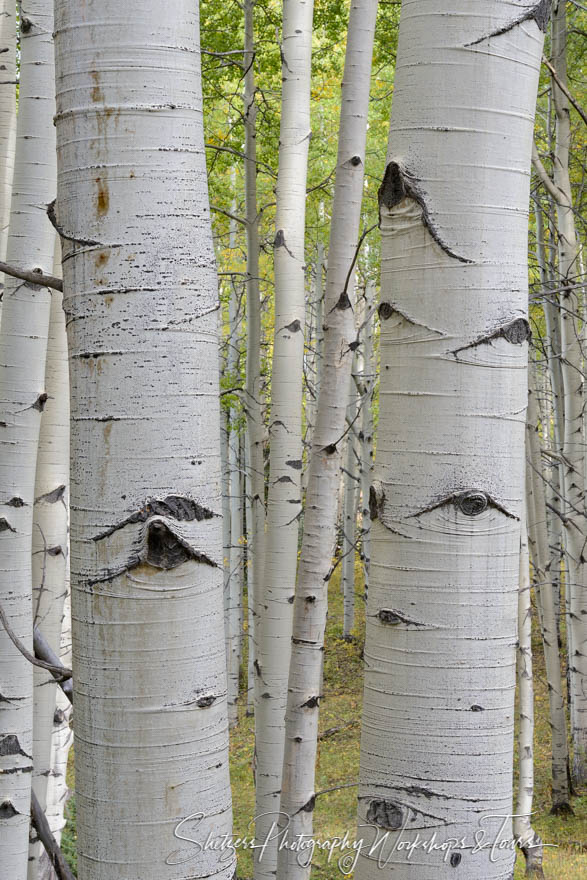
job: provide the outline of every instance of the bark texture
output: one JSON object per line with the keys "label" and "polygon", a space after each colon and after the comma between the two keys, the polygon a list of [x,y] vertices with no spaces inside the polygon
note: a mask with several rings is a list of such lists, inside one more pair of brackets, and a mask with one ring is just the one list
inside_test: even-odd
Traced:
{"label": "bark texture", "polygon": [[59,0],[56,4],[58,187],[56,222],[61,232],[71,385],[71,553],[78,855],[78,880],[183,880],[187,877],[232,878],[235,860],[193,845],[211,833],[231,831],[231,804],[228,769],[226,674],[222,611],[222,564],[217,314],[218,292],[210,222],[203,137],[198,4],[183,0],[173,3],[173,16],[163,0],[90,0],[80,4]]}
{"label": "bark texture", "polygon": [[[288,821],[288,836],[311,835],[315,797],[314,787],[320,701],[322,697],[322,661],[327,608],[327,591],[336,534],[336,519],[341,458],[353,354],[351,346],[356,334],[354,315],[347,288],[352,290],[350,271],[358,240],[364,173],[366,130],[372,53],[377,0],[354,0],[351,4],[341,105],[340,130],[324,309],[324,336],[316,424],[312,435],[303,537],[295,596],[292,652],[287,695],[286,735],[281,804],[281,825]],[[292,850],[281,849],[279,857],[279,880],[301,880],[309,875],[309,866]]]}
{"label": "bark texture", "polygon": [[[32,584],[31,557],[36,464],[41,415],[48,399],[45,387],[45,367],[51,298],[50,290],[7,276],[3,298],[0,337],[0,601],[12,632],[32,652]],[[54,198],[56,181],[54,111],[53,0],[28,0],[22,4],[20,44],[21,73],[16,151],[7,257],[11,265],[29,270],[38,269],[52,273],[55,235],[44,208]],[[0,801],[0,865],[10,880],[25,880],[27,873],[33,746],[33,669],[0,627],[0,774],[3,780]]]}
{"label": "bark texture", "polygon": [[[302,427],[302,385],[304,349],[305,271],[304,237],[307,169],[310,128],[310,94],[313,0],[284,0],[281,50],[282,60],[282,96],[279,151],[279,166],[276,193],[276,232],[274,244],[275,304],[270,431],[270,463],[263,595],[260,600],[257,619],[256,742],[257,767],[256,782],[256,838],[264,842],[279,810],[284,744],[284,724],[298,546],[298,521],[301,511]],[[255,880],[273,880],[277,865],[277,842],[274,838],[263,852],[255,850]]]}
{"label": "bark texture", "polygon": [[[33,598],[33,621],[58,657],[60,648],[64,603],[67,591],[68,557],[69,453],[69,378],[65,321],[62,305],[62,295],[55,290],[52,294],[46,368],[46,391],[48,398],[42,417],[37,464],[32,544]],[[49,673],[36,667],[34,673],[33,730],[33,789],[42,810],[46,811],[48,782],[52,769],[54,720],[58,687]],[[31,847],[28,872],[29,880],[34,880],[38,875],[38,863],[43,850],[39,843]]]}
{"label": "bark texture", "polygon": [[[440,0],[419,4],[403,0],[387,166],[380,192],[380,220],[382,240],[380,409],[375,477],[371,491],[372,553],[365,650],[366,665],[359,787],[359,824],[365,842],[389,832],[379,851],[362,850],[355,873],[356,880],[430,880],[511,880],[515,852],[465,849],[457,845],[417,852],[408,860],[406,846],[419,836],[441,844],[452,839],[474,845],[476,831],[493,841],[498,834],[511,840],[511,815],[517,603],[521,512],[523,493],[527,342],[527,221],[532,131],[544,27],[538,6],[529,10],[510,0],[459,0],[449,8]],[[384,868],[377,866],[383,849]]]}

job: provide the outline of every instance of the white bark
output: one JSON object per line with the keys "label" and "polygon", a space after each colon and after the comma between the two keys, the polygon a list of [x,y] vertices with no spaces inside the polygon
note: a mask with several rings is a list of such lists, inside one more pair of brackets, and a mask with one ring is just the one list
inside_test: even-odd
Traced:
{"label": "white bark", "polygon": [[546,16],[543,9],[503,0],[413,3],[403,0],[387,166],[380,192],[380,220],[382,240],[380,405],[375,480],[372,489],[372,556],[365,649],[366,664],[359,788],[359,825],[366,843],[387,829],[383,869],[378,866],[379,853],[360,852],[355,880],[430,880],[511,880],[514,851],[420,850],[409,860],[404,846],[435,834],[437,843],[463,839],[470,847],[481,828],[486,840],[510,838],[512,799],[515,657],[520,528],[523,491],[527,342],[527,228],[533,119]]}
{"label": "white bark", "polygon": [[[259,280],[259,220],[257,208],[256,185],[256,117],[254,52],[255,46],[253,13],[255,0],[244,0],[245,30],[244,60],[245,68],[244,87],[245,141],[245,202],[247,249],[247,344],[246,367],[246,452],[251,514],[247,521],[249,563],[247,573],[249,617],[249,655],[251,663],[255,661],[256,644],[255,621],[258,616],[264,574],[265,542],[265,487],[263,446],[265,431],[263,419],[263,393],[260,360],[261,344],[261,310]],[[247,712],[253,712],[253,706],[248,699]]]}
{"label": "white bark", "polygon": [[[355,375],[350,376],[347,412],[347,424],[348,428],[344,469],[344,492],[342,526],[341,559],[341,581],[343,596],[343,637],[349,637],[354,624],[355,574],[355,562],[357,538],[357,516],[359,481],[359,453],[356,428],[358,415],[357,389]],[[352,361],[356,365],[356,355]]]}
{"label": "white bark", "polygon": [[[282,92],[278,175],[276,191],[276,234],[274,242],[275,304],[270,429],[270,462],[263,594],[259,603],[257,651],[256,726],[256,838],[264,842],[279,809],[284,743],[284,722],[291,641],[292,611],[298,553],[298,518],[301,512],[302,425],[305,287],[305,262],[304,243],[307,164],[310,135],[310,96],[313,0],[283,0],[282,51]],[[273,880],[277,864],[277,842],[274,837],[259,859],[262,850],[255,850],[255,880]]]}
{"label": "white bark", "polygon": [[375,283],[368,280],[365,290],[365,327],[363,333],[364,342],[362,354],[363,366],[361,376],[361,407],[362,411],[360,436],[361,442],[361,551],[364,579],[364,599],[368,597],[370,562],[370,532],[371,526],[369,504],[369,494],[373,469],[373,398],[375,383],[375,368],[373,348],[373,340],[374,322],[371,313],[375,297]]}
{"label": "white bark", "polygon": [[[0,337],[0,603],[13,633],[32,650],[32,584],[31,561],[35,473],[41,414],[47,400],[45,389],[45,366],[51,297],[50,291],[7,277],[4,291]],[[13,266],[30,270],[39,269],[49,274],[53,271],[54,233],[44,209],[55,196],[54,64],[53,59],[53,5],[51,0],[28,0],[22,4],[19,109],[7,259]],[[33,746],[33,670],[29,662],[21,655],[0,626],[0,769],[2,773],[2,793],[0,797],[0,865],[10,880],[25,880],[27,873]]]}
{"label": "white bark", "polygon": [[[64,813],[65,807],[70,794],[66,779],[69,751],[73,743],[73,731],[71,727],[72,715],[72,706],[60,687],[57,689],[56,710],[54,715],[51,748],[51,771],[48,779],[46,799],[46,815],[51,831],[59,844],[63,830],[66,824]],[[71,597],[68,577],[67,586],[67,594],[64,606],[59,656],[62,663],[71,668]],[[39,880],[55,880],[55,872],[45,852],[40,857]]]}
{"label": "white bark", "polygon": [[[238,414],[236,408],[231,408],[228,417],[228,455],[227,459],[230,521],[230,541],[229,546],[227,626],[228,639],[227,650],[228,715],[230,728],[238,723],[238,709],[239,679],[241,652],[241,623],[243,576],[242,517],[242,499],[240,487],[240,464],[239,457],[240,441],[237,422]],[[227,355],[226,366],[231,382],[236,380],[238,366],[239,346],[237,303],[235,285],[231,278],[229,301],[229,336],[227,342]],[[236,247],[236,227],[231,221],[230,247],[232,252]]]}
{"label": "white bark", "polygon": [[558,645],[558,636],[554,605],[552,582],[550,575],[550,557],[546,524],[546,512],[535,389],[531,375],[531,386],[528,400],[527,437],[528,468],[526,478],[531,484],[527,496],[532,501],[528,505],[528,531],[531,544],[537,597],[540,613],[549,698],[550,721],[552,733],[552,812],[565,814],[570,811],[569,803],[568,770],[569,761],[563,684],[561,675]]}
{"label": "white bark", "polygon": [[[577,787],[587,783],[587,555],[585,551],[587,536],[585,512],[585,438],[583,432],[583,354],[581,350],[580,309],[576,278],[578,271],[578,249],[572,203],[572,192],[569,174],[569,155],[571,144],[571,128],[569,103],[566,95],[553,77],[552,84],[556,117],[556,141],[553,168],[555,188],[564,195],[556,201],[558,240],[558,283],[565,288],[561,301],[561,366],[564,397],[564,433],[562,450],[565,465],[563,469],[565,502],[563,512],[565,516],[568,581],[569,696],[573,751],[572,774]],[[566,85],[567,77],[566,46],[566,4],[560,0],[555,3],[552,28],[552,58],[559,80]]]}
{"label": "white bark", "polygon": [[15,154],[16,118],[16,31],[15,0],[3,0],[0,4],[0,49],[2,69],[0,71],[0,260],[5,261],[8,233]]}
{"label": "white bark", "polygon": [[[328,593],[328,582],[336,535],[336,518],[341,459],[353,355],[350,346],[356,335],[355,321],[348,290],[352,290],[351,268],[358,240],[364,173],[366,131],[373,41],[377,0],[354,0],[351,4],[341,102],[340,127],[324,309],[324,342],[316,422],[311,449],[303,537],[295,596],[292,653],[288,684],[285,746],[281,805],[282,823],[289,816],[288,834],[294,838],[298,834],[311,835],[315,797],[315,769],[320,701],[322,693],[322,664]],[[279,880],[304,880],[310,873],[291,850],[280,850]]]}
{"label": "white bark", "polygon": [[518,751],[519,771],[516,804],[516,812],[513,825],[514,836],[525,857],[527,876],[544,877],[542,869],[543,848],[540,838],[533,829],[531,821],[534,790],[534,700],[531,635],[532,625],[532,614],[530,588],[528,538],[525,505],[522,505],[521,537],[520,546],[520,570],[518,600],[518,636],[517,659],[518,709]]}
{"label": "white bark", "polygon": [[104,0],[81,3],[57,0],[56,13],[58,182],[57,219],[63,238],[64,306],[67,318],[71,387],[71,550],[78,880],[177,880],[188,877],[232,878],[235,860],[185,841],[231,831],[225,663],[222,611],[222,564],[217,314],[218,296],[210,221],[203,137],[198,4],[177,0],[171,16],[164,0]]}
{"label": "white bark", "polygon": [[[46,391],[48,398],[42,417],[37,463],[32,548],[33,596],[33,624],[38,626],[52,649],[59,656],[68,566],[69,440],[69,380],[66,332],[61,293],[53,290],[52,296],[46,367]],[[52,738],[58,686],[48,672],[35,667],[34,673],[33,730],[33,789],[42,808],[46,810],[48,781],[52,768]],[[34,880],[38,875],[38,864],[43,848],[39,842],[31,846],[28,871],[29,880]]]}

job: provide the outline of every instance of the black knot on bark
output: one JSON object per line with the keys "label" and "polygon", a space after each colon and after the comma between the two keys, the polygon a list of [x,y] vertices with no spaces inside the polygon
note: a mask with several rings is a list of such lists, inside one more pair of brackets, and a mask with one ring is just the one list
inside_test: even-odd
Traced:
{"label": "black knot on bark", "polygon": [[403,811],[399,805],[392,801],[386,800],[371,800],[367,813],[367,822],[388,830],[398,830],[402,827],[403,821]]}
{"label": "black knot on bark", "polygon": [[379,305],[378,310],[379,318],[382,320],[387,320],[392,316],[394,312],[394,308],[389,302],[383,302]]}
{"label": "black knot on bark", "polygon": [[357,166],[361,164],[362,161],[360,156],[356,155],[352,157],[350,161],[353,166]]}
{"label": "black knot on bark", "polygon": [[477,516],[484,512],[488,507],[489,501],[488,496],[483,492],[476,490],[471,490],[460,495],[457,501],[458,506],[460,510],[464,515],[472,517]]}
{"label": "black knot on bark", "polygon": [[340,296],[336,304],[335,308],[341,310],[345,310],[351,307],[351,302],[346,292],[347,291],[343,291]]}
{"label": "black knot on bark", "polygon": [[316,798],[314,794],[313,794],[306,804],[302,807],[300,811],[308,812],[312,812],[314,810]]}
{"label": "black knot on bark", "polygon": [[456,852],[451,854],[450,859],[450,865],[453,867],[457,867],[460,863],[462,859],[462,857],[461,853]]}
{"label": "black knot on bark", "polygon": [[201,697],[197,699],[196,704],[201,708],[206,708],[212,705],[217,699],[215,695],[207,695]]}
{"label": "black knot on bark", "polygon": [[475,704],[471,706],[471,711],[476,712],[482,712],[484,711],[484,707],[480,706],[482,705]]}
{"label": "black knot on bark", "polygon": [[532,335],[529,323],[525,318],[520,318],[513,321],[502,329],[502,335],[510,343],[518,345],[530,340]]}
{"label": "black knot on bark", "polygon": [[386,168],[383,180],[378,192],[378,199],[379,207],[384,207],[390,210],[402,201],[406,194],[402,173],[399,165],[395,162],[390,162]]}

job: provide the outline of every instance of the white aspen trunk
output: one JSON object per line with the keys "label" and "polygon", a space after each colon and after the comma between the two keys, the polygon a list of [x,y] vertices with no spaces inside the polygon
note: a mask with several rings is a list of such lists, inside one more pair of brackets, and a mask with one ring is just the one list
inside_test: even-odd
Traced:
{"label": "white aspen trunk", "polygon": [[[46,799],[46,816],[52,832],[59,845],[66,822],[64,814],[65,807],[70,794],[66,779],[69,751],[73,743],[73,731],[71,727],[72,715],[72,705],[64,694],[61,688],[57,689],[56,708],[53,721],[51,748],[51,771],[48,779]],[[71,595],[69,587],[69,572],[67,572],[67,593],[64,604],[59,656],[64,666],[71,667]],[[40,859],[38,880],[56,880],[55,872],[44,850]]]}
{"label": "white aspen trunk", "polygon": [[[568,569],[567,589],[568,597],[569,670],[571,734],[573,746],[572,776],[576,786],[587,784],[587,571],[584,468],[585,442],[583,431],[583,354],[581,348],[580,309],[576,279],[578,271],[578,249],[573,211],[572,192],[569,175],[569,155],[571,143],[571,125],[568,99],[553,77],[552,84],[556,117],[555,160],[553,164],[554,183],[561,195],[556,204],[558,236],[558,269],[559,285],[566,287],[561,298],[561,364],[564,399],[564,434],[562,451],[565,464],[563,469],[565,502],[564,507]],[[561,82],[567,84],[566,45],[567,41],[566,4],[561,0],[556,0],[552,28],[552,61]]]}
{"label": "white aspen trunk", "polygon": [[[324,308],[324,344],[320,370],[318,406],[310,458],[303,537],[295,596],[291,662],[288,682],[285,747],[281,804],[281,828],[289,816],[288,835],[294,838],[299,834],[311,836],[315,801],[315,770],[318,735],[319,706],[322,695],[322,667],[329,578],[336,537],[338,491],[346,413],[353,356],[351,344],[355,341],[356,331],[353,309],[347,290],[352,290],[351,268],[358,240],[364,175],[365,145],[371,68],[377,0],[353,0],[351,4],[342,91],[338,149]],[[290,850],[282,849],[279,854],[279,880],[303,880],[309,876],[309,867]]]}
{"label": "white aspen trunk", "polygon": [[[359,481],[359,458],[357,444],[356,424],[358,415],[357,389],[355,375],[351,375],[347,411],[347,421],[348,429],[344,470],[344,489],[341,558],[341,581],[343,596],[343,637],[348,638],[354,625],[355,573],[356,540],[357,536],[357,516]],[[352,360],[356,368],[356,355]]]}
{"label": "white aspen trunk", "polygon": [[[283,0],[282,51],[282,91],[274,250],[275,302],[270,428],[270,457],[263,593],[259,601],[255,710],[257,771],[256,778],[256,841],[265,841],[279,810],[284,744],[284,724],[292,629],[292,615],[298,552],[298,519],[301,513],[302,412],[305,302],[305,213],[308,152],[310,137],[310,101],[313,0]],[[277,841],[274,835],[265,850],[255,849],[255,880],[273,880],[277,866]]]}
{"label": "white aspen trunk", "polygon": [[247,689],[246,716],[254,716],[255,658],[255,617],[253,604],[254,600],[254,584],[251,573],[254,562],[252,552],[251,532],[253,515],[250,460],[248,454],[248,446],[247,439],[245,436],[245,495],[246,529],[246,571],[247,593],[247,642],[248,646],[247,667]]}
{"label": "white aspen trunk", "polygon": [[[387,169],[379,194],[381,237],[381,372],[376,474],[371,493],[372,557],[365,648],[366,666],[359,785],[359,825],[366,844],[355,869],[355,880],[430,880],[511,880],[514,865],[513,849],[472,851],[450,841],[474,845],[477,831],[488,841],[511,837],[516,628],[521,512],[523,492],[527,351],[527,231],[532,133],[546,9],[504,0],[411,3],[402,2]],[[433,836],[445,849],[420,850],[409,860],[405,846]],[[368,843],[388,831],[382,851],[369,853]]]}
{"label": "white aspen trunk", "polygon": [[15,156],[16,118],[16,8],[15,0],[3,0],[0,4],[0,54],[1,58],[0,83],[0,259],[5,262],[11,204],[12,184]]}
{"label": "white aspen trunk", "polygon": [[[247,333],[245,410],[246,420],[246,453],[251,511],[247,521],[248,560],[247,579],[249,618],[249,663],[254,665],[257,649],[256,623],[263,586],[265,551],[265,496],[263,396],[260,356],[261,348],[261,310],[259,276],[259,223],[256,186],[256,120],[257,116],[255,70],[254,0],[244,0],[245,33],[244,54],[245,74],[244,83],[245,153],[244,177],[247,248]],[[247,713],[254,714],[254,676],[248,691]]]}
{"label": "white aspen trunk", "polygon": [[164,0],[105,0],[81,3],[58,0],[56,7],[58,190],[56,220],[61,231],[71,384],[71,554],[78,880],[184,880],[189,876],[229,880],[235,872],[234,857],[197,847],[192,841],[231,831],[225,653],[223,635],[219,393],[217,320],[218,294],[209,211],[203,136],[198,3],[176,0],[172,16]]}
{"label": "white aspen trunk", "polygon": [[[546,295],[543,301],[543,308],[546,330],[545,346],[547,359],[548,379],[550,387],[552,406],[552,442],[558,456],[562,448],[561,441],[563,420],[561,410],[563,401],[557,311],[547,292],[551,284],[544,238],[544,216],[539,200],[535,198],[534,205],[537,251],[542,289]],[[561,585],[561,567],[563,555],[563,532],[560,512],[561,504],[561,488],[563,484],[561,461],[555,461],[552,468],[552,483],[547,490],[548,502],[550,506],[548,520],[551,563],[550,571],[553,584],[558,640],[560,645]],[[551,448],[550,435],[548,439],[548,448]]]}
{"label": "white aspen trunk", "polygon": [[[230,520],[229,569],[227,621],[228,631],[227,661],[228,701],[228,715],[229,727],[234,727],[238,721],[238,705],[241,635],[242,574],[242,557],[241,502],[239,459],[240,441],[237,426],[238,412],[231,407],[228,418],[228,473]],[[227,370],[232,382],[236,375],[238,360],[238,322],[236,292],[233,278],[231,279],[229,301],[229,335],[227,343]],[[236,247],[236,229],[233,221],[231,223],[230,247],[232,252]]]}
{"label": "white aspen trunk", "polygon": [[369,503],[369,493],[372,480],[373,464],[373,397],[375,382],[375,368],[373,348],[373,333],[374,327],[373,318],[371,314],[375,297],[375,285],[373,281],[368,281],[365,288],[365,320],[363,354],[363,368],[361,378],[362,406],[361,437],[361,552],[363,564],[364,584],[364,597],[367,601],[368,594],[370,561],[370,535],[371,525]]}
{"label": "white aspen trunk", "polygon": [[552,812],[556,814],[570,813],[568,779],[569,760],[563,684],[561,676],[557,627],[555,614],[552,583],[550,575],[550,556],[546,526],[546,510],[539,435],[538,430],[538,415],[533,375],[530,375],[531,384],[528,401],[527,430],[528,479],[531,483],[531,492],[526,493],[533,499],[528,511],[528,530],[532,547],[532,556],[539,604],[549,697],[550,721],[552,733]]}
{"label": "white aspen trunk", "polygon": [[514,836],[526,860],[526,877],[545,877],[542,868],[542,842],[532,827],[532,804],[534,797],[534,683],[532,675],[532,604],[530,600],[530,562],[528,550],[528,535],[525,506],[523,503],[520,539],[520,582],[518,590],[518,646],[516,663],[518,686],[518,761],[519,765],[518,788],[516,799],[516,814],[514,818]]}
{"label": "white aspen trunk", "polygon": [[[33,623],[38,626],[51,648],[59,656],[64,603],[67,590],[68,553],[69,455],[69,378],[65,318],[62,307],[62,294],[53,290],[52,295],[46,367],[46,391],[48,398],[42,417],[37,461],[32,545]],[[52,767],[52,738],[58,686],[48,671],[34,668],[33,730],[33,790],[43,810],[47,807],[47,786]],[[30,848],[28,872],[29,880],[37,879],[43,846],[35,841]]]}
{"label": "white aspen trunk", "polygon": [[[12,632],[32,652],[32,577],[31,562],[35,476],[41,414],[48,399],[45,389],[45,368],[51,297],[49,290],[6,277],[0,335],[0,603]],[[48,274],[52,273],[55,235],[44,210],[54,197],[56,181],[54,113],[53,0],[26,0],[21,9],[19,109],[7,259],[14,266],[29,270],[39,269]],[[0,767],[3,788],[0,797],[0,864],[5,875],[13,880],[25,880],[27,873],[33,746],[33,669],[0,626]]]}

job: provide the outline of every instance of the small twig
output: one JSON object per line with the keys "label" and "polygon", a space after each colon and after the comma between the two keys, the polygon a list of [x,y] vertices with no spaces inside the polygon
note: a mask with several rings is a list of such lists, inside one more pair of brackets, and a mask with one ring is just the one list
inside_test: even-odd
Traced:
{"label": "small twig", "polygon": [[343,295],[348,295],[348,286],[363,242],[368,234],[378,227],[378,223],[364,230],[358,242],[345,282],[343,290]]}
{"label": "small twig", "polygon": [[48,822],[44,812],[34,792],[31,792],[31,818],[32,824],[37,833],[39,839],[42,843],[49,859],[56,873],[58,880],[75,880],[74,875],[68,865],[59,846],[52,833]]}
{"label": "small twig", "polygon": [[340,726],[329,728],[322,732],[318,737],[319,741],[329,738],[339,732],[350,728],[358,724],[358,720],[351,720],[345,724]]}
{"label": "small twig", "polygon": [[553,65],[549,62],[547,58],[543,56],[542,59],[543,64],[547,67],[557,85],[566,96],[587,126],[587,115],[580,105],[576,101],[567,87],[559,77]]}
{"label": "small twig", "polygon": [[0,261],[0,271],[6,274],[24,281],[38,286],[51,288],[61,292],[63,291],[63,284],[62,279],[54,276],[44,274],[40,269],[30,270],[19,269],[4,262]]}
{"label": "small twig", "polygon": [[66,667],[47,662],[43,660],[38,659],[30,653],[24,645],[11,629],[2,606],[0,604],[0,620],[8,636],[19,651],[31,664],[47,670],[62,679],[72,677],[72,671]]}
{"label": "small twig", "polygon": [[315,793],[315,798],[324,794],[339,790],[352,787],[357,787],[359,783],[357,782],[349,782],[351,783],[346,783],[335,786],[321,790]]}

